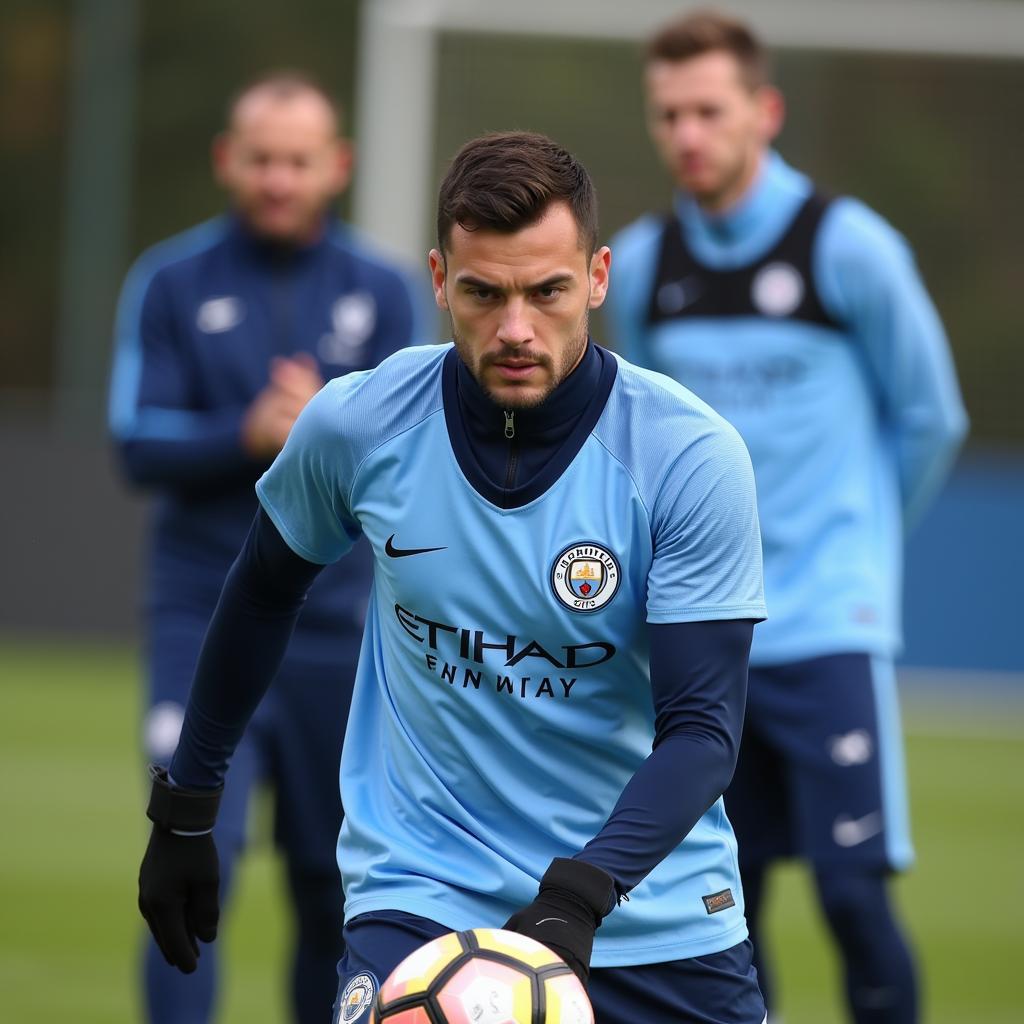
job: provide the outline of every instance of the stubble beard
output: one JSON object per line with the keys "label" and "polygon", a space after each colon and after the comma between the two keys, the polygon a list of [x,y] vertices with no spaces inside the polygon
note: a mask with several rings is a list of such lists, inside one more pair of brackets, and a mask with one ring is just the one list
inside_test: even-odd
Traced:
{"label": "stubble beard", "polygon": [[535,408],[545,403],[556,388],[574,369],[582,356],[589,336],[589,307],[584,309],[583,315],[572,342],[563,351],[558,367],[553,372],[554,362],[551,356],[536,354],[527,348],[526,352],[544,369],[548,371],[550,379],[548,386],[540,393],[519,395],[512,391],[512,397],[496,395],[482,379],[486,368],[517,351],[510,347],[505,351],[493,355],[485,354],[474,363],[470,345],[456,327],[454,320],[450,319],[453,341],[458,355],[490,401],[499,408],[514,411]]}
{"label": "stubble beard", "polygon": [[717,213],[736,202],[742,195],[749,179],[753,178],[752,166],[756,166],[756,158],[744,150],[740,156],[727,170],[718,186],[704,195],[694,194],[702,207]]}

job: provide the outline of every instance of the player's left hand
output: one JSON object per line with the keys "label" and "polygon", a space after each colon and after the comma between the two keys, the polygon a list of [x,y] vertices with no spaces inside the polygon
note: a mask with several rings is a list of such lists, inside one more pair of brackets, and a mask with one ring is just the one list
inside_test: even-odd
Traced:
{"label": "player's left hand", "polygon": [[504,924],[504,928],[530,937],[548,947],[570,967],[584,985],[588,982],[594,935],[604,917],[617,903],[617,891],[612,877],[599,868],[582,861],[565,858],[555,858],[542,878],[537,898],[529,905],[516,913]]}

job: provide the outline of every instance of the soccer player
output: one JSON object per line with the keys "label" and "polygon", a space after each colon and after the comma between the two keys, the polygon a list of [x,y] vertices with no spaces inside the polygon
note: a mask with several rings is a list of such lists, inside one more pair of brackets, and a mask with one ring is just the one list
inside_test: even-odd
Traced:
{"label": "soccer player", "polygon": [[769,147],[783,120],[782,97],[768,82],[765,53],[746,25],[723,15],[701,11],[666,25],[649,42],[645,73],[650,133],[679,190],[669,215],[642,217],[613,240],[618,274],[608,302],[617,345],[626,357],[672,376],[705,400],[737,428],[749,447],[757,482],[769,619],[754,638],[746,723],[737,771],[725,799],[736,834],[761,987],[768,990],[761,916],[767,867],[777,857],[799,854],[812,864],[819,899],[843,959],[849,1010],[857,1024],[915,1021],[917,1000],[913,961],[890,907],[886,876],[911,861],[893,661],[899,642],[901,547],[904,526],[929,502],[964,435],[967,423],[943,329],[902,238],[879,216],[854,199],[829,199]]}
{"label": "soccer player", "polygon": [[732,773],[742,722],[750,637],[763,612],[756,503],[748,455],[732,427],[674,382],[620,360],[588,338],[588,310],[603,303],[609,278],[610,251],[597,245],[596,197],[588,174],[570,154],[542,135],[507,133],[476,138],[458,152],[439,190],[437,245],[429,259],[437,304],[450,314],[454,344],[405,350],[372,370],[332,382],[303,410],[280,456],[257,485],[261,509],[228,579],[205,641],[171,773],[156,773],[149,813],[155,824],[140,873],[140,906],[170,960],[189,968],[197,939],[212,939],[217,918],[215,850],[209,838],[225,764],[281,655],[309,584],[363,535],[374,551],[375,578],[341,768],[346,815],[337,851],[347,895],[342,983],[366,971],[381,979],[413,949],[450,929],[505,925],[549,945],[586,980],[601,1024],[692,1020],[761,1024],[764,1014],[746,934],[734,841],[719,798]]}
{"label": "soccer player", "polygon": [[[127,277],[120,304],[110,406],[111,425],[128,479],[156,494],[145,603],[148,695],[144,745],[150,760],[166,765],[173,754],[201,641],[226,574],[247,532],[257,505],[252,485],[277,454],[299,412],[327,379],[370,367],[414,339],[413,304],[403,276],[371,254],[328,211],[349,177],[350,148],[339,134],[339,111],[319,86],[298,74],[274,74],[250,84],[231,103],[227,129],[214,143],[214,170],[233,200],[231,213],[162,243],[143,255]],[[216,836],[226,890],[245,834],[246,805],[254,778],[266,775],[276,790],[276,835],[285,856],[297,928],[292,983],[296,1021],[320,1021],[319,1006],[333,996],[341,941],[343,895],[333,852],[342,812],[335,774],[349,702],[370,579],[370,554],[363,544],[344,568],[327,570],[316,582],[269,697],[233,761]],[[204,955],[196,975],[188,979],[164,963],[156,944],[150,944],[144,965],[147,1012],[152,1024],[196,1024],[210,1018],[215,986],[213,954]]]}

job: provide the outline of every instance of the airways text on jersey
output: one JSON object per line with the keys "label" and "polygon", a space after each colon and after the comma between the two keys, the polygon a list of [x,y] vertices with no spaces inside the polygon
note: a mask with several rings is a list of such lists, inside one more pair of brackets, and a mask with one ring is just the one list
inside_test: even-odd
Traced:
{"label": "airways text on jersey", "polygon": [[[506,634],[502,639],[486,638],[482,629],[439,622],[418,614],[396,603],[394,607],[397,620],[406,634],[420,645],[427,668],[450,685],[479,691],[486,682],[488,689],[492,682],[497,693],[517,694],[524,699],[528,696],[569,698],[578,677],[546,674],[556,669],[567,671],[591,668],[611,660],[616,654],[616,647],[605,640],[560,645],[555,652],[546,649],[539,641]],[[484,662],[487,651],[500,652],[505,656],[501,668],[519,668],[515,676],[500,672],[485,676]],[[527,667],[535,667],[533,675],[517,674]]]}

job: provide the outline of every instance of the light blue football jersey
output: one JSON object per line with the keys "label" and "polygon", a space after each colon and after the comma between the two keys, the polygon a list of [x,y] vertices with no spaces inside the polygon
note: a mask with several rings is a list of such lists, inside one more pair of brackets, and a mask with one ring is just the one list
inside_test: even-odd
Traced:
{"label": "light blue football jersey", "polygon": [[[452,444],[442,384],[456,357],[450,345],[405,350],[375,369],[330,382],[301,414],[281,455],[258,484],[259,499],[289,545],[305,559],[326,564],[342,556],[361,532],[375,554],[375,578],[341,768],[345,820],[337,851],[347,893],[346,917],[383,909],[407,911],[457,929],[497,925],[535,898],[539,878],[554,857],[573,856],[599,831],[631,776],[650,753],[654,729],[646,623],[764,617],[760,545],[752,471],[744,445],[732,427],[672,380],[619,360],[614,383],[598,423],[563,473],[543,494],[520,508],[503,509],[483,498],[464,475]],[[594,966],[659,962],[726,949],[746,936],[734,837],[719,799],[680,845],[608,917],[596,936]],[[736,905],[710,914],[702,898],[731,888]]]}
{"label": "light blue football jersey", "polygon": [[[757,481],[769,620],[755,631],[750,663],[771,665],[844,650],[892,656],[901,646],[901,588],[904,527],[930,502],[966,432],[967,421],[944,331],[903,239],[877,214],[853,199],[842,198],[828,207],[813,246],[813,281],[837,327],[786,319],[786,309],[811,287],[790,264],[772,263],[753,281],[753,297],[763,315],[682,317],[648,325],[662,230],[660,218],[643,217],[612,238],[614,270],[607,308],[617,347],[626,358],[666,374],[691,389],[736,427],[750,451]],[[688,247],[699,262],[713,271],[729,271],[761,261],[784,234],[812,190],[811,181],[770,152],[750,193],[725,215],[707,216],[692,200],[680,196],[676,209]]]}

